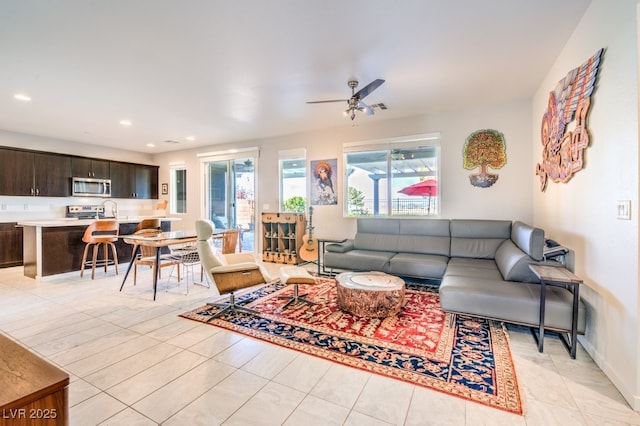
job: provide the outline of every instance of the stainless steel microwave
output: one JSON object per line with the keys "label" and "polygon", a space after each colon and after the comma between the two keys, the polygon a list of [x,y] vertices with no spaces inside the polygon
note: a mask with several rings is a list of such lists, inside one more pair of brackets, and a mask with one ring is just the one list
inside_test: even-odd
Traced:
{"label": "stainless steel microwave", "polygon": [[111,197],[111,180],[109,179],[88,178],[80,177],[72,177],[72,196],[95,197]]}

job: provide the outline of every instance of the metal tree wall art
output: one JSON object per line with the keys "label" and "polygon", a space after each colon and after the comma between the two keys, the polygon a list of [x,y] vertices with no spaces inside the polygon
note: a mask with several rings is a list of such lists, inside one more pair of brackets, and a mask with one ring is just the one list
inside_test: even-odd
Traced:
{"label": "metal tree wall art", "polygon": [[[547,109],[543,115],[541,124],[542,162],[537,164],[535,173],[539,176],[541,183],[541,191],[545,191],[549,177],[554,182],[567,182],[575,173],[583,168],[583,154],[589,143],[589,134],[587,126],[587,118],[590,106],[590,97],[595,87],[596,77],[604,48],[600,50],[583,64],[572,70],[560,81],[549,95]],[[568,129],[568,125],[575,120],[575,125],[572,131]]]}
{"label": "metal tree wall art", "polygon": [[504,135],[496,130],[486,129],[474,132],[467,137],[463,151],[463,165],[465,169],[472,170],[478,167],[480,168],[479,173],[470,175],[470,181],[473,186],[486,188],[492,186],[498,179],[498,174],[493,174],[489,173],[488,168],[498,169],[503,167],[506,163],[506,151]]}

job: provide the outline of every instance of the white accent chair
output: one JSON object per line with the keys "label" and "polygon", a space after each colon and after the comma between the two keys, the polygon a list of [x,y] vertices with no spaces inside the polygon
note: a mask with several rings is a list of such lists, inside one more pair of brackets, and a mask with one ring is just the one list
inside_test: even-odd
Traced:
{"label": "white accent chair", "polygon": [[215,227],[212,221],[201,219],[196,221],[197,248],[204,271],[214,284],[218,294],[229,294],[229,303],[222,304],[210,303],[209,306],[221,308],[221,310],[212,316],[208,321],[230,312],[241,311],[251,313],[257,312],[239,305],[235,303],[235,291],[271,281],[270,275],[257,263],[250,253],[236,253],[223,255],[214,251],[211,242],[211,238]]}

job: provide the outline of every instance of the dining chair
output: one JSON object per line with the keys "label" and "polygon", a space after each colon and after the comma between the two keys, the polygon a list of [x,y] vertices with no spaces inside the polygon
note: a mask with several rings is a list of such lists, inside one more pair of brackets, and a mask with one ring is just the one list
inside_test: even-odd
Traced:
{"label": "dining chair", "polygon": [[237,246],[240,234],[240,230],[229,229],[231,230],[224,230],[222,233],[222,249],[221,247],[222,254],[226,254],[235,253]]}
{"label": "dining chair", "polygon": [[[180,269],[183,268],[183,275],[186,280],[186,295],[189,291],[189,275],[191,278],[194,284],[198,284],[210,288],[209,282],[204,280],[204,270],[201,264],[200,257],[196,246],[191,243],[182,245],[170,247],[171,253],[171,257],[177,261],[178,279],[180,282]],[[194,268],[199,265],[200,267],[200,280],[196,282]],[[173,267],[170,273],[173,274]]]}
{"label": "dining chair", "polygon": [[[152,271],[155,275],[156,259],[156,248],[147,246],[142,244],[140,247],[140,254],[137,258],[133,260],[134,264],[134,285],[136,285],[137,277],[137,270],[140,265],[152,267]],[[179,261],[166,254],[162,254],[160,257],[158,276],[160,279],[162,268],[172,266],[179,265]],[[136,235],[156,235],[159,231],[156,229],[141,229],[133,233]],[[132,244],[134,251],[137,244],[136,240],[125,239],[125,242]],[[180,270],[178,267],[177,277],[179,282],[181,279],[180,274]]]}

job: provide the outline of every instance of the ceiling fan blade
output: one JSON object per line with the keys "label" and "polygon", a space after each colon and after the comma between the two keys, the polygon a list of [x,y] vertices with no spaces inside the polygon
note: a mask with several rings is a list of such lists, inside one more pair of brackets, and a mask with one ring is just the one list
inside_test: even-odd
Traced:
{"label": "ceiling fan blade", "polygon": [[348,102],[348,99],[334,99],[336,100],[331,100],[313,101],[308,101],[305,103],[309,104],[324,103],[345,102]]}
{"label": "ceiling fan blade", "polygon": [[354,94],[354,98],[355,97],[359,99],[362,99],[367,96],[385,82],[385,80],[383,79],[376,79],[364,87]]}

